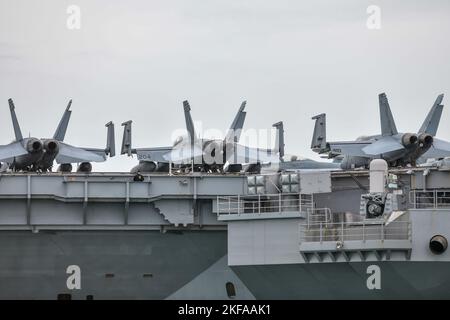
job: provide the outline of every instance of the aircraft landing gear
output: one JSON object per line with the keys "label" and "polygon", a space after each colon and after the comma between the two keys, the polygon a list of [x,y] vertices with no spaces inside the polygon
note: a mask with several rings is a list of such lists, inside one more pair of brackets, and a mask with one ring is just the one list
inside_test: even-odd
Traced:
{"label": "aircraft landing gear", "polygon": [[83,162],[78,165],[77,172],[90,173],[92,170],[92,164],[88,162]]}
{"label": "aircraft landing gear", "polygon": [[60,164],[57,170],[59,172],[67,173],[72,171],[72,164],[68,163],[64,163],[66,164]]}

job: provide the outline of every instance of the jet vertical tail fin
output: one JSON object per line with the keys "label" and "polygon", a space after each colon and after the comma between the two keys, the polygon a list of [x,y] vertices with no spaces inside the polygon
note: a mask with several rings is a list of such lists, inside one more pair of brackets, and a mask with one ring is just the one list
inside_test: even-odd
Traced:
{"label": "jet vertical tail fin", "polygon": [[126,154],[131,157],[132,151],[132,141],[131,137],[132,129],[132,121],[130,120],[123,123],[122,122],[122,126],[124,126],[123,136],[121,150],[121,154]]}
{"label": "jet vertical tail fin", "polygon": [[284,146],[285,148],[284,139],[284,131],[283,122],[281,121],[274,124],[273,123],[273,127],[275,127],[277,131],[276,136],[276,146],[275,144],[276,149],[279,153],[279,157],[281,161],[282,160],[284,156]]}
{"label": "jet vertical tail fin", "polygon": [[431,135],[434,136],[436,135],[440,120],[443,109],[443,105],[441,104],[443,99],[444,94],[440,94],[436,99],[432,107],[419,130],[419,133],[426,133]]}
{"label": "jet vertical tail fin", "polygon": [[225,138],[225,143],[237,143],[239,140],[242,130],[245,121],[246,113],[244,109],[246,105],[246,101],[243,101],[235,117]]}
{"label": "jet vertical tail fin", "polygon": [[15,134],[16,141],[20,141],[24,139],[23,138],[21,131],[16,115],[15,111],[15,107],[12,99],[9,99],[8,101],[11,115],[13,126]]}
{"label": "jet vertical tail fin", "polygon": [[64,140],[69,121],[70,120],[71,112],[70,108],[73,100],[69,100],[69,102],[65,110],[56,130],[54,134],[53,139],[60,141]]}
{"label": "jet vertical tail fin", "polygon": [[115,132],[114,123],[111,121],[105,125],[107,128],[107,141],[105,151],[105,153],[111,157],[114,157],[115,155]]}
{"label": "jet vertical tail fin", "polygon": [[197,138],[195,134],[195,130],[193,121],[190,113],[191,109],[188,101],[186,99],[184,102],[183,100],[183,105],[185,118],[186,128],[188,132],[191,142],[193,145]]}
{"label": "jet vertical tail fin", "polygon": [[315,120],[315,124],[314,129],[311,145],[311,149],[315,152],[320,153],[326,152],[327,150],[326,133],[326,115],[327,114],[323,113],[312,117],[312,120]]}
{"label": "jet vertical tail fin", "polygon": [[379,96],[380,121],[381,125],[381,132],[383,136],[390,136],[395,135],[398,133],[387,98],[385,93],[380,93]]}

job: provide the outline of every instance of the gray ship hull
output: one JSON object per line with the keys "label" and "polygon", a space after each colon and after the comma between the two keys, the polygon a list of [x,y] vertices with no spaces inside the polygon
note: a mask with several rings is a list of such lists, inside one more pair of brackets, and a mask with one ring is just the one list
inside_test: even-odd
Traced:
{"label": "gray ship hull", "polygon": [[[275,265],[257,266],[246,266],[232,267],[232,269],[250,290],[256,299],[450,299],[450,262],[414,262],[384,261],[382,262],[361,262],[310,264]],[[366,272],[369,265],[379,265],[381,272],[381,290],[369,290],[366,284],[368,276]]]}
{"label": "gray ship hull", "polygon": [[[71,299],[85,299],[90,295],[95,299],[207,299],[226,298],[225,284],[230,280],[237,288],[237,298],[276,299],[450,299],[450,262],[377,261],[369,262],[355,262],[241,266],[227,267],[227,231],[185,231],[176,233],[152,231],[66,231],[31,233],[26,230],[0,233],[0,299],[56,299],[59,294],[71,294]],[[367,266],[376,264],[381,269],[381,290],[368,290],[367,285]],[[66,283],[70,274],[66,273],[67,266],[78,265],[81,271],[81,289],[69,290]]]}
{"label": "gray ship hull", "polygon": [[[392,220],[361,220],[366,204],[361,195],[367,188],[367,172],[335,172],[291,173],[288,180],[284,174],[272,176],[206,175],[178,176],[152,175],[137,183],[129,174],[49,175],[5,174],[0,178],[0,299],[55,299],[59,296],[74,299],[300,299],[450,299],[449,249],[437,254],[428,247],[435,235],[450,239],[448,214],[450,210],[450,171],[435,171],[426,176],[420,171],[414,174],[398,172],[399,185],[405,186],[391,193],[385,208]],[[368,266],[378,266],[380,273],[380,287],[368,288]],[[278,181],[286,182],[280,187],[287,192],[270,194]],[[265,194],[253,193],[263,187]]]}
{"label": "gray ship hull", "polygon": [[[85,299],[90,294],[95,299],[164,299],[185,285],[212,265],[226,254],[226,231],[190,231],[175,233],[168,232],[164,234],[158,231],[65,231],[32,233],[28,231],[19,231],[9,232],[1,231],[0,236],[0,299],[56,299],[59,294],[71,294],[72,299]],[[70,274],[66,273],[67,267],[73,265],[79,266],[81,271],[81,290],[69,290],[66,283]],[[208,298],[206,289],[204,298]]]}

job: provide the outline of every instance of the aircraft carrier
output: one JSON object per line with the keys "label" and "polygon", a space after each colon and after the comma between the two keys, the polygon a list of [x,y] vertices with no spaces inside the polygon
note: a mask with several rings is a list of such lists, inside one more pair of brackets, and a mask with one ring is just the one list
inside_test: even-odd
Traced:
{"label": "aircraft carrier", "polygon": [[329,171],[325,170],[302,170],[260,174],[233,173],[217,174],[194,172],[183,175],[175,172],[143,174],[123,173],[35,173],[7,172],[0,175],[0,299],[404,299],[450,298],[450,257],[447,249],[450,226],[450,168],[443,162],[435,166],[395,169],[388,169],[384,160],[373,160],[370,170]]}

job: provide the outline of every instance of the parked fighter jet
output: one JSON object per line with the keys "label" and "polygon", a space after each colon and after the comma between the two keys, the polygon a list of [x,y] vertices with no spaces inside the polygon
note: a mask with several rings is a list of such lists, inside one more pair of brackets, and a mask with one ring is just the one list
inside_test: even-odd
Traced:
{"label": "parked fighter jet", "polygon": [[263,171],[267,173],[270,172],[298,171],[299,170],[340,170],[340,162],[335,161],[331,162],[323,162],[317,161],[310,159],[291,155],[288,160],[285,159],[284,140],[284,126],[282,121],[281,121],[274,124],[273,125],[277,130],[276,146],[279,151],[279,160],[275,163],[269,163],[263,166]]}
{"label": "parked fighter jet", "polygon": [[73,100],[70,100],[66,109],[52,138],[40,139],[32,137],[25,138],[24,139],[16,116],[14,102],[10,99],[8,99],[12,121],[15,134],[15,141],[7,145],[0,146],[0,160],[2,162],[2,171],[9,169],[16,171],[22,170],[27,171],[51,171],[54,160],[60,165],[58,171],[68,172],[72,171],[72,163],[79,163],[77,171],[84,172],[90,172],[92,168],[91,162],[101,162],[105,161],[108,154],[111,158],[115,155],[114,136],[114,125],[111,121],[106,124],[107,130],[107,143],[105,149],[85,148],[75,147],[63,142],[71,114],[70,106]]}
{"label": "parked fighter jet", "polygon": [[436,100],[421,127],[417,133],[398,133],[385,93],[379,95],[380,120],[381,124],[381,135],[377,135],[361,137],[354,141],[330,142],[326,141],[326,117],[324,113],[311,118],[316,121],[311,146],[312,150],[321,154],[326,152],[330,158],[338,156],[342,156],[341,169],[348,169],[358,167],[367,167],[371,159],[380,158],[386,160],[390,166],[403,166],[409,164],[414,165],[418,162],[423,162],[425,158],[434,157],[444,157],[450,155],[450,143],[439,139],[435,138],[443,108],[442,102],[443,94],[439,95]]}
{"label": "parked fighter jet", "polygon": [[237,172],[241,170],[245,164],[246,171],[253,172],[260,170],[261,163],[277,161],[280,157],[276,154],[280,151],[276,149],[267,149],[253,148],[238,144],[246,114],[245,110],[246,100],[242,103],[236,115],[226,136],[223,140],[201,139],[197,137],[194,128],[194,124],[190,114],[191,109],[187,100],[183,102],[185,119],[188,136],[182,136],[176,139],[173,146],[152,148],[132,148],[131,143],[131,127],[132,121],[123,122],[124,130],[122,143],[121,154],[137,154],[140,164],[133,168],[132,172],[168,171],[171,164],[174,164],[181,168],[189,170],[211,172]]}

